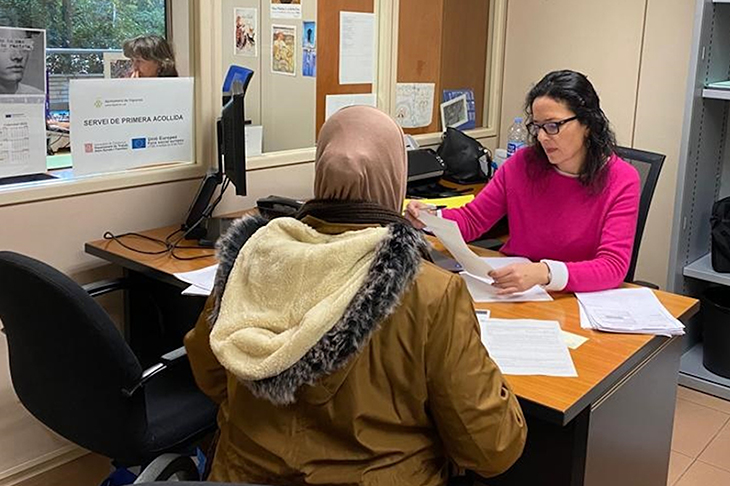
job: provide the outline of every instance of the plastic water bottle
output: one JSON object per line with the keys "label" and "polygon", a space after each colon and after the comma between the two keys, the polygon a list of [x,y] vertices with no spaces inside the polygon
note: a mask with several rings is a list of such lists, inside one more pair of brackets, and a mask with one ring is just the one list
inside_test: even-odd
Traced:
{"label": "plastic water bottle", "polygon": [[525,125],[524,127],[522,117],[516,117],[512,125],[510,126],[508,134],[507,153],[508,157],[512,156],[515,152],[526,145],[527,141],[527,131]]}

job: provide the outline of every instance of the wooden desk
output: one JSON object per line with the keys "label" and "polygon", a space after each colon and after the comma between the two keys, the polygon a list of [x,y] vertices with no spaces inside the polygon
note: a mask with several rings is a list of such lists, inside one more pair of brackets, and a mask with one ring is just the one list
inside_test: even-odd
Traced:
{"label": "wooden desk", "polygon": [[[505,475],[488,480],[490,485],[515,484],[614,486],[618,485],[665,486],[668,467],[678,371],[681,348],[680,339],[645,335],[614,334],[585,330],[580,327],[577,301],[574,295],[555,293],[553,302],[476,304],[478,308],[489,308],[494,317],[547,319],[558,321],[563,329],[590,338],[582,347],[570,351],[579,375],[575,378],[532,376],[506,376],[519,398],[528,420],[528,443],[523,457]],[[110,240],[98,240],[86,244],[86,252],[122,266],[127,274],[150,292],[156,282],[170,289],[162,297],[175,300],[175,309],[185,308],[189,314],[184,326],[191,326],[198,314],[189,307],[202,308],[203,299],[179,296],[179,291],[187,285],[172,277],[173,273],[202,268],[216,263],[212,250],[180,250],[178,254],[190,256],[209,253],[210,257],[188,261],[175,260],[168,256],[154,256],[135,253]],[[698,309],[699,303],[694,299],[659,291],[657,297],[675,317],[687,321]],[[176,228],[170,227],[142,232],[162,240]],[[128,239],[127,243],[140,249],[153,250],[156,244],[143,240]],[[486,256],[496,253],[477,248],[476,252]]]}

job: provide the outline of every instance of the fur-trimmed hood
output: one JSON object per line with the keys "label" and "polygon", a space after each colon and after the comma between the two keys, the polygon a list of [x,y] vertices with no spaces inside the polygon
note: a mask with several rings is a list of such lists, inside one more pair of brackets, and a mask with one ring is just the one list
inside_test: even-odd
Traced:
{"label": "fur-trimmed hood", "polygon": [[372,227],[333,234],[322,233],[301,221],[291,218],[279,218],[270,222],[260,217],[247,217],[236,222],[218,244],[219,267],[213,292],[215,303],[210,320],[213,326],[211,333],[211,348],[223,366],[247,385],[255,395],[277,404],[292,404],[301,385],[310,385],[344,367],[367,342],[380,323],[395,310],[404,294],[417,275],[428,244],[420,233],[407,224],[392,224],[386,227]]}

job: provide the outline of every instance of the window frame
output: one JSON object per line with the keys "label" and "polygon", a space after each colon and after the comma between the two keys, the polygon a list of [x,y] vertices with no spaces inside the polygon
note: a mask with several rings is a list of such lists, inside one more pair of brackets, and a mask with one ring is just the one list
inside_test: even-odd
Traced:
{"label": "window frame", "polygon": [[[100,192],[200,178],[217,163],[215,125],[213,121],[220,115],[220,87],[223,81],[222,44],[228,35],[222,31],[222,3],[208,0],[166,0],[166,6],[171,17],[171,35],[178,59],[187,59],[190,74],[195,80],[194,162],[185,164],[137,169],[121,172],[49,181],[44,181],[0,187],[0,206]],[[489,29],[490,33],[486,66],[486,88],[483,108],[486,125],[465,132],[476,139],[497,141],[499,127],[506,32],[507,0],[490,0]],[[375,0],[375,11],[378,21],[378,61],[377,74],[373,89],[376,94],[379,108],[389,113],[395,105],[399,0]],[[290,165],[313,163],[317,147],[298,149],[273,152],[247,158],[247,170],[254,171]],[[174,32],[176,26],[185,26],[185,21],[175,14],[188,13],[186,35],[191,39],[186,50]],[[421,145],[437,145],[441,140],[441,131],[414,136]]]}

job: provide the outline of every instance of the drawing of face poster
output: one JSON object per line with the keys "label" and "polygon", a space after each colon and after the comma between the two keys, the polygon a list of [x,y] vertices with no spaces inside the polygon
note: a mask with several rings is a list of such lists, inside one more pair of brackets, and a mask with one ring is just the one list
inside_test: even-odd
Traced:
{"label": "drawing of face poster", "polygon": [[234,54],[237,55],[251,57],[257,57],[257,9],[253,8],[234,8]]}
{"label": "drawing of face poster", "polygon": [[272,72],[275,73],[296,76],[296,26],[272,25]]}

